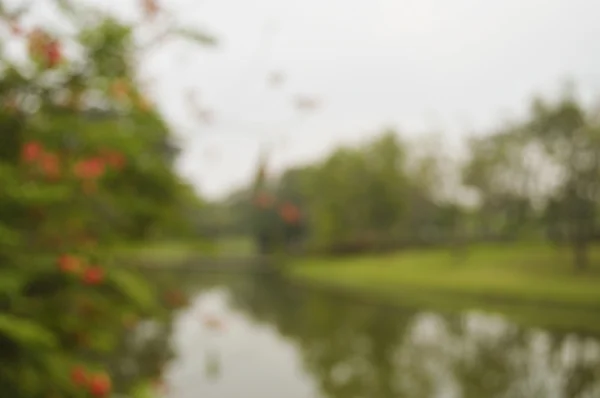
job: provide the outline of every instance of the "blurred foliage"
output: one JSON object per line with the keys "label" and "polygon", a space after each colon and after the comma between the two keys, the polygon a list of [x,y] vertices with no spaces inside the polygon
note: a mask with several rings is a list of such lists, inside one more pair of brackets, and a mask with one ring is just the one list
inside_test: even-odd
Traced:
{"label": "blurred foliage", "polygon": [[[301,242],[304,250],[335,254],[390,250],[413,246],[445,245],[451,247],[459,259],[465,254],[468,242],[485,241],[549,240],[572,247],[575,267],[587,269],[589,245],[600,237],[597,212],[600,199],[600,121],[596,113],[587,109],[569,92],[554,101],[536,99],[526,117],[472,137],[467,141],[465,158],[461,159],[440,145],[440,140],[410,142],[399,138],[400,134],[390,130],[360,145],[339,148],[322,160],[308,165],[291,168],[280,175],[267,178],[264,162],[260,165],[254,185],[238,191],[217,206],[223,218],[210,221],[227,233],[245,233],[254,235],[266,251],[274,251],[275,244],[265,246],[264,242],[277,242],[286,246],[292,235],[295,243]],[[288,200],[296,205],[302,218],[293,234],[277,214],[278,203]]]}
{"label": "blurred foliage", "polygon": [[[397,306],[374,305],[375,301],[340,290],[309,288],[289,284],[272,276],[257,275],[253,278],[237,279],[219,283],[227,286],[232,307],[260,325],[268,325],[299,349],[303,369],[310,374],[323,396],[344,398],[349,396],[390,397],[427,397],[448,390],[447,384],[453,385],[463,398],[475,398],[489,396],[547,396],[555,393],[567,396],[595,396],[600,375],[600,356],[576,356],[569,362],[555,360],[570,346],[582,352],[591,352],[590,339],[581,336],[553,334],[535,329],[521,329],[497,316],[478,312],[469,312],[453,317],[430,311],[418,312],[404,304]],[[554,384],[547,381],[558,374],[562,383]],[[543,350],[538,349],[540,341],[545,341]]]}
{"label": "blurred foliage", "polygon": [[[146,277],[115,262],[107,248],[123,242],[195,235],[201,202],[172,169],[176,152],[166,125],[137,82],[135,58],[140,55],[133,36],[138,29],[151,23],[150,17],[129,25],[82,2],[52,1],[60,18],[72,29],[54,30],[41,25],[26,29],[20,22],[29,16],[31,2],[16,10],[0,2],[3,42],[22,46],[25,57],[11,57],[5,52],[0,60],[0,239],[0,352],[0,390],[3,396],[28,398],[108,396],[114,393],[141,394],[159,376],[168,354],[167,339],[172,309],[185,304],[185,295],[158,279]],[[150,321],[156,331],[141,342],[134,343],[143,328],[135,326],[142,320]],[[131,366],[132,357],[144,356],[142,365]],[[124,375],[122,361],[130,363]],[[160,12],[155,3],[152,14]],[[142,3],[148,13],[148,0]]]}

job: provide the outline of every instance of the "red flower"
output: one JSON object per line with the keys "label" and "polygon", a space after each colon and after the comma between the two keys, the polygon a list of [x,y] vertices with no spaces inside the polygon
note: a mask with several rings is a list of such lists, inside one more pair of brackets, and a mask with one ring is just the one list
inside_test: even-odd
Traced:
{"label": "red flower", "polygon": [[59,159],[57,155],[52,153],[44,153],[40,160],[42,169],[45,175],[49,178],[55,179],[60,176],[60,170]]}
{"label": "red flower", "polygon": [[58,266],[61,271],[67,273],[76,273],[81,270],[81,260],[77,257],[65,254],[58,258]]}
{"label": "red flower", "polygon": [[98,267],[91,267],[87,269],[86,269],[83,275],[83,282],[89,285],[97,285],[101,283],[104,279],[105,275],[104,276],[104,271],[102,268]]}
{"label": "red flower", "polygon": [[96,157],[92,158],[78,162],[74,168],[74,172],[77,177],[84,179],[96,179],[100,177],[104,174],[105,170],[105,164],[103,158]]}
{"label": "red flower", "polygon": [[112,384],[110,379],[107,374],[102,373],[98,373],[91,376],[89,381],[88,388],[89,386],[89,391],[93,396],[98,397],[103,397],[109,394],[110,390],[111,392]]}
{"label": "red flower", "polygon": [[29,41],[28,45],[30,54],[34,59],[40,60],[44,63],[46,67],[53,68],[62,60],[62,55],[61,46],[59,42],[51,37],[45,32],[38,28],[32,31],[29,36]]}
{"label": "red flower", "polygon": [[87,384],[88,380],[88,376],[86,370],[81,366],[76,366],[72,368],[71,373],[71,379],[74,384],[78,386],[83,386]]}
{"label": "red flower", "polygon": [[30,163],[38,159],[43,153],[43,146],[38,142],[32,141],[25,143],[22,149],[21,157],[26,163]]}
{"label": "red flower", "polygon": [[279,208],[279,213],[281,217],[285,222],[290,223],[295,223],[299,221],[300,217],[300,212],[298,208],[294,205],[290,203],[286,203]]}
{"label": "red flower", "polygon": [[58,65],[62,59],[62,52],[61,47],[59,42],[55,40],[50,40],[46,42],[44,50],[44,54],[47,66],[50,68],[52,68]]}

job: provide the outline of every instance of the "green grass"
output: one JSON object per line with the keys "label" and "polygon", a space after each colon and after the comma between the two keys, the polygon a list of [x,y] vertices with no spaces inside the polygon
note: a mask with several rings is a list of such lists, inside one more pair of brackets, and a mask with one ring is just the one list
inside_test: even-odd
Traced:
{"label": "green grass", "polygon": [[559,249],[544,245],[522,245],[490,245],[471,248],[463,261],[458,261],[449,250],[407,251],[388,255],[330,259],[305,259],[295,261],[289,269],[290,277],[299,282],[344,290],[355,294],[408,306],[422,307],[446,311],[456,311],[468,309],[480,309],[502,313],[521,323],[570,331],[600,333],[600,247],[592,250],[592,268],[583,274],[575,272],[571,264],[571,254],[568,249]]}

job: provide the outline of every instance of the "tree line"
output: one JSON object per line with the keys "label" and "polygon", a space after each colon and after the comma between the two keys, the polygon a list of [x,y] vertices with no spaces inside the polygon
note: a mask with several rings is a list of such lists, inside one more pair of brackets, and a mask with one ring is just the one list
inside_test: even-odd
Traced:
{"label": "tree line", "polygon": [[[468,243],[484,241],[545,240],[572,247],[574,266],[584,270],[589,264],[589,247],[599,236],[597,217],[600,189],[600,121],[598,113],[586,107],[576,96],[566,92],[557,99],[535,98],[525,116],[491,130],[466,139],[465,156],[455,156],[448,150],[423,141],[411,142],[394,130],[387,130],[360,145],[339,147],[319,162],[289,168],[278,176],[267,177],[265,162],[261,163],[254,183],[237,191],[213,207],[213,218],[205,221],[221,233],[252,233],[265,251],[300,247],[304,250],[339,254],[395,249],[414,246],[450,245],[460,254]],[[294,206],[299,214],[295,220],[287,220],[281,216],[282,206]]]}

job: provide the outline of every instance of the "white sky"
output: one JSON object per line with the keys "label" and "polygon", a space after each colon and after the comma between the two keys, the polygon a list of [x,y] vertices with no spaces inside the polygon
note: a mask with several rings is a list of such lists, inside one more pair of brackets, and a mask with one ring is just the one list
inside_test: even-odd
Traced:
{"label": "white sky", "polygon": [[[162,0],[164,4],[189,25],[206,28],[221,41],[217,48],[204,50],[181,44],[156,52],[143,69],[158,79],[154,97],[182,140],[185,149],[177,167],[205,195],[217,198],[253,175],[261,144],[280,142],[286,137],[287,145],[272,150],[272,168],[321,157],[340,142],[352,141],[392,125],[411,138],[427,130],[443,131],[447,143],[457,143],[468,131],[498,123],[508,114],[521,111],[535,92],[555,92],[566,78],[573,78],[580,92],[589,96],[600,93],[600,1],[591,0],[304,0]],[[198,90],[200,101],[215,111],[215,124],[205,126],[191,117],[185,106],[184,94],[189,89]],[[293,107],[293,96],[304,93],[317,96],[322,103],[320,109],[302,118]],[[283,71],[287,78],[281,88],[273,89],[266,84],[267,75],[274,70]],[[110,0],[118,8],[131,1]]]}

